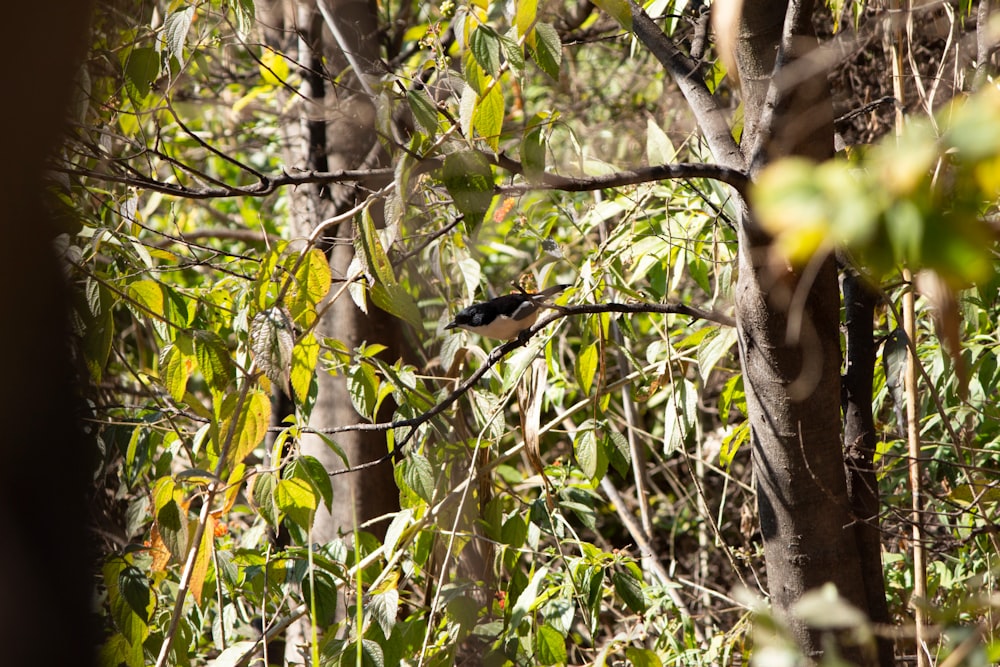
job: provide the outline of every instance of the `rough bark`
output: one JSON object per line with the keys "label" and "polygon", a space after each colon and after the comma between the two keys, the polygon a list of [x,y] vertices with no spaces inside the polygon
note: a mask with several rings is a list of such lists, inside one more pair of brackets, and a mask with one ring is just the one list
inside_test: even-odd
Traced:
{"label": "rough bark", "polygon": [[[371,72],[378,55],[376,12],[371,2],[332,1],[326,4],[346,44],[340,44],[330,30],[314,0],[295,2],[262,2],[257,6],[271,39],[292,37],[298,40],[297,53],[305,65],[302,95],[284,122],[289,167],[320,170],[380,167],[385,159],[377,145],[374,104],[343,54],[348,50],[364,70],[361,77]],[[381,466],[358,473],[335,476],[333,512],[318,511],[313,528],[313,540],[322,543],[353,530],[354,522],[363,523],[398,509],[398,497],[390,466]],[[352,349],[363,341],[386,344],[392,361],[401,356],[401,343],[397,321],[373,306],[364,314],[345,293],[326,310],[317,328],[317,336],[337,339]],[[307,237],[318,223],[357,204],[365,194],[353,186],[319,187],[302,186],[290,192],[292,229],[296,237]],[[309,425],[319,429],[355,423],[363,419],[353,408],[343,373],[335,376],[321,371],[318,375],[319,392]],[[335,438],[353,465],[377,458],[386,452],[385,433],[343,433]],[[353,255],[353,223],[348,220],[324,240],[335,281],[346,277]],[[306,436],[301,443],[302,452],[317,457],[330,471],[343,468],[341,460],[318,436]]]}
{"label": "rough bark", "polygon": [[[873,463],[877,440],[872,411],[872,389],[876,356],[873,319],[878,298],[873,289],[853,270],[845,269],[842,274],[842,288],[845,312],[846,366],[842,384],[842,405],[844,421],[844,447],[848,478],[848,492],[854,519],[854,530],[859,550],[864,587],[866,591],[869,614],[874,623],[891,624],[886,598],[881,557],[881,538],[879,522],[879,490]],[[894,664],[893,641],[887,638],[880,638],[878,645],[879,666],[890,667]]]}
{"label": "rough bark", "polygon": [[[746,212],[740,228],[739,276],[736,293],[737,325],[752,437],[753,462],[770,595],[776,610],[787,611],[805,592],[832,581],[842,596],[863,611],[869,611],[856,535],[853,528],[841,447],[839,293],[834,258],[818,259],[800,271],[791,269],[771,254],[767,239]],[[736,51],[744,93],[746,123],[742,147],[755,170],[784,155],[800,155],[822,160],[833,154],[832,106],[824,70],[809,71],[809,55],[817,43],[811,26],[812,2],[768,1],[745,3]],[[790,618],[791,628],[808,656],[822,653],[822,638],[799,621]],[[865,659],[860,652],[842,645],[842,653],[856,660]]]}

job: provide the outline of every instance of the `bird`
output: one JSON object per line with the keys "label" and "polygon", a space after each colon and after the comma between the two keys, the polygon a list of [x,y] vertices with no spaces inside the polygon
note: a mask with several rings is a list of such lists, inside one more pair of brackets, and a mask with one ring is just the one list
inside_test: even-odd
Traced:
{"label": "bird", "polygon": [[540,310],[546,306],[539,303],[571,287],[567,284],[559,284],[536,293],[524,292],[505,295],[486,301],[473,304],[458,312],[450,323],[445,326],[446,330],[460,328],[486,337],[503,340],[512,340],[519,337],[536,322]]}

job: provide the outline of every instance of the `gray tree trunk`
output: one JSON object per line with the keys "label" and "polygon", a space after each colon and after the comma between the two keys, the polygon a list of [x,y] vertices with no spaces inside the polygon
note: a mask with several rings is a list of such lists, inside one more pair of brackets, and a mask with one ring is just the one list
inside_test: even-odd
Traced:
{"label": "gray tree trunk", "polygon": [[[839,296],[836,266],[832,256],[795,271],[770,252],[769,239],[757,228],[749,211],[741,223],[736,309],[739,340],[752,436],[753,462],[770,595],[777,611],[786,611],[806,592],[832,581],[843,597],[867,614],[870,608],[847,488],[841,438]],[[821,160],[833,155],[832,107],[826,69],[809,61],[817,43],[811,23],[813,3],[763,0],[744,3],[735,52],[744,93],[745,127],[741,146],[753,173],[780,156],[799,155]],[[799,621],[791,620],[792,631],[807,654],[815,658],[823,651],[822,638]],[[844,643],[840,652],[855,661],[872,662],[871,656]]]}
{"label": "gray tree trunk", "polygon": [[[378,143],[375,124],[375,102],[364,78],[372,73],[379,56],[375,4],[362,0],[257,0],[258,19],[270,40],[282,42],[303,64],[303,83],[288,117],[282,119],[287,168],[314,170],[362,169],[382,166],[387,160]],[[355,527],[398,510],[398,495],[391,462],[377,467],[332,477],[334,500],[330,512],[321,504],[312,527],[312,542],[323,544],[343,535],[349,537]],[[404,355],[398,321],[369,303],[368,314],[361,311],[345,290],[322,314],[316,330],[317,338],[335,338],[351,350],[364,341],[387,345],[386,359],[392,362]],[[365,198],[365,190],[382,184],[366,182],[362,185],[300,186],[290,192],[290,223],[295,237],[307,238],[319,223],[351,208]],[[345,373],[333,375],[322,370],[317,374],[318,392],[309,425],[318,429],[343,426],[363,421],[350,400]],[[339,292],[354,256],[354,221],[348,220],[327,235],[322,246],[327,252],[334,281],[330,299]],[[377,459],[387,453],[385,433],[348,432],[332,436],[353,466]],[[343,470],[343,462],[318,435],[305,435],[300,444],[302,453],[318,458],[329,471]],[[292,628],[287,635],[286,662],[303,662],[300,646],[306,643],[305,634]],[[392,418],[392,401],[388,401],[378,418]],[[365,527],[371,532],[382,534],[386,521]],[[330,19],[324,17],[317,3],[325,3]],[[378,225],[380,209],[373,206],[372,213]],[[345,613],[345,604],[339,604],[338,617]],[[330,20],[335,24],[336,35],[330,31]]]}

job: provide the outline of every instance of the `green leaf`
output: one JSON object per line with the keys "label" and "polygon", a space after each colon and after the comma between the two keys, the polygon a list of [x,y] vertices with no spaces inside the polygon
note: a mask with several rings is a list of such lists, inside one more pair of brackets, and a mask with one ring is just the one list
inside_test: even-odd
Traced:
{"label": "green leaf", "polygon": [[719,397],[719,414],[723,423],[729,423],[731,411],[734,407],[746,415],[746,400],[743,385],[743,378],[742,373],[737,373],[732,376],[725,382]]}
{"label": "green leaf", "polygon": [[241,35],[246,36],[250,33],[254,25],[255,19],[255,8],[253,0],[229,0],[229,4],[232,8],[236,17],[236,26]]}
{"label": "green leaf", "polygon": [[647,605],[643,592],[643,587],[641,579],[630,569],[626,567],[618,570],[612,575],[612,582],[617,593],[623,600],[630,610],[636,613],[644,613],[646,609]]}
{"label": "green leaf", "polygon": [[750,431],[749,426],[749,422],[745,421],[740,424],[728,435],[723,440],[720,449],[720,465],[728,469],[737,453],[742,445],[749,441]]}
{"label": "green leaf", "polygon": [[633,667],[662,667],[662,662],[654,651],[644,648],[640,648],[632,646],[628,646],[625,650],[626,657]]}
{"label": "green leaf", "polygon": [[371,287],[371,297],[376,306],[394,316],[407,322],[418,332],[423,332],[423,323],[422,316],[418,307],[412,296],[398,284],[383,284],[377,283]]}
{"label": "green leaf", "polygon": [[155,604],[155,596],[144,573],[133,565],[128,565],[119,572],[118,579],[119,590],[129,606],[144,623],[148,623]]}
{"label": "green leaf", "polygon": [[556,29],[551,24],[539,22],[535,27],[534,33],[535,37],[532,53],[534,59],[543,71],[554,80],[558,82],[562,58],[562,45]]}
{"label": "green leaf", "polygon": [[286,395],[290,395],[290,375],[293,361],[294,331],[290,314],[285,308],[275,307],[259,313],[253,318],[250,331],[250,348],[257,365],[270,380],[285,391]]}
{"label": "green leaf", "polygon": [[403,478],[408,487],[422,499],[429,503],[433,502],[435,492],[434,475],[433,468],[427,458],[414,452],[406,458],[403,465]]}
{"label": "green leaf", "polygon": [[321,462],[314,457],[307,455],[301,455],[294,465],[290,476],[307,481],[312,485],[314,490],[323,501],[329,511],[332,507],[333,489],[329,473]]}
{"label": "green leaf", "polygon": [[500,44],[497,34],[486,25],[480,24],[473,32],[470,38],[470,48],[476,60],[486,73],[495,78],[498,74],[500,69]]}
{"label": "green leaf", "polygon": [[473,116],[473,124],[478,134],[494,151],[498,149],[504,115],[504,99],[499,84],[492,84],[484,95],[478,99]]}
{"label": "green leaf", "polygon": [[326,628],[336,622],[336,615],[338,596],[338,582],[331,573],[316,567],[313,572],[312,577],[307,576],[302,581],[302,594],[305,601],[310,607],[316,624],[320,628]]}
{"label": "green leaf", "polygon": [[160,70],[160,56],[154,48],[148,47],[139,47],[127,52],[124,58],[123,66],[128,91],[133,100],[140,101],[149,94],[153,81],[158,77]]}
{"label": "green leaf", "polygon": [[229,349],[223,340],[218,334],[208,331],[196,331],[193,333],[195,354],[200,368],[209,386],[218,391],[223,391],[235,377]]}
{"label": "green leaf", "polygon": [[538,664],[545,665],[566,664],[568,658],[566,648],[566,639],[556,630],[548,625],[543,625],[536,628],[534,644],[535,658]]}
{"label": "green leaf", "polygon": [[501,529],[501,539],[502,543],[516,550],[521,548],[524,544],[527,537],[528,529],[527,525],[524,519],[520,514],[515,512],[505,521]]}
{"label": "green leaf", "polygon": [[537,180],[545,173],[546,155],[546,149],[542,125],[536,125],[524,133],[521,146],[521,160],[525,176],[531,180]]}
{"label": "green leaf", "polygon": [[277,481],[274,473],[268,472],[262,472],[256,476],[253,483],[252,496],[253,502],[258,512],[272,528],[277,528],[278,522],[277,508],[274,499],[274,489]]}
{"label": "green leaf", "polygon": [[357,253],[364,269],[378,284],[397,284],[396,278],[390,261],[383,246],[371,215],[366,212],[361,218],[357,226],[357,232],[355,236],[355,245]]}
{"label": "green leaf", "polygon": [[372,367],[367,364],[358,364],[347,376],[349,396],[356,411],[361,415],[369,419],[374,419],[374,412],[378,391],[379,379]]}
{"label": "green leaf", "polygon": [[727,355],[729,351],[736,342],[737,335],[735,327],[715,327],[713,333],[703,338],[698,348],[697,357],[702,380],[707,381],[709,375],[723,357]]}
{"label": "green leaf", "polygon": [[588,428],[582,428],[578,431],[574,440],[574,451],[577,462],[580,467],[582,472],[590,479],[596,479],[598,468],[598,449],[596,432],[592,426]]}
{"label": "green leaf", "polygon": [[129,285],[128,290],[129,297],[142,307],[146,315],[152,314],[154,316],[160,318],[165,318],[164,299],[164,295],[163,290],[160,284],[151,280],[141,280]]}
{"label": "green leaf", "polygon": [[382,630],[385,637],[390,637],[395,626],[399,607],[399,593],[396,587],[394,586],[371,596],[365,610],[372,614]]}
{"label": "green leaf", "polygon": [[418,123],[426,130],[429,136],[433,138],[436,134],[439,126],[438,111],[435,105],[429,96],[423,90],[408,90],[406,96],[410,109]]}
{"label": "green leaf", "polygon": [[599,352],[598,347],[598,341],[595,341],[581,350],[577,357],[575,370],[578,384],[580,385],[581,393],[589,396],[596,373]]}
{"label": "green leaf", "polygon": [[85,292],[87,307],[89,311],[84,336],[84,356],[89,371],[95,382],[100,382],[109,357],[115,330],[113,314],[113,300],[111,292],[98,280],[88,278],[86,283]]}
{"label": "green leaf", "polygon": [[647,119],[647,141],[646,146],[647,160],[648,164],[653,165],[669,164],[673,162],[675,157],[675,150],[673,145],[668,136],[656,121],[651,117]]}
{"label": "green leaf", "polygon": [[529,612],[534,606],[537,600],[539,587],[542,581],[548,573],[548,567],[542,566],[535,571],[531,579],[522,591],[513,605],[511,609],[511,618],[509,627],[515,632],[522,621]]}
{"label": "green leaf", "polygon": [[674,390],[667,403],[664,415],[664,441],[665,453],[669,454],[682,448],[689,432],[694,426],[697,415],[697,390],[690,380],[684,379],[679,382],[675,381]]}
{"label": "green leaf", "polygon": [[171,498],[158,508],[155,517],[157,527],[165,545],[173,558],[178,562],[185,562],[188,544],[188,522],[186,513],[175,499]]}
{"label": "green leaf", "polygon": [[626,30],[631,30],[633,22],[632,17],[632,6],[630,0],[594,0],[594,4],[612,17]]}
{"label": "green leaf", "polygon": [[610,430],[605,437],[605,446],[608,453],[609,462],[620,475],[626,476],[631,467],[631,452],[628,441],[626,436],[616,430]]}
{"label": "green leaf", "polygon": [[304,402],[308,396],[310,388],[315,371],[319,356],[319,344],[312,332],[304,336],[294,347],[292,351],[292,362],[290,376],[290,385],[295,395],[300,401]]}
{"label": "green leaf", "polygon": [[274,499],[278,509],[299,526],[306,530],[310,527],[314,513],[318,505],[317,495],[310,483],[302,479],[293,478],[279,480],[274,489]]}
{"label": "green leaf", "polygon": [[522,48],[518,42],[516,31],[516,27],[512,27],[510,31],[505,35],[497,35],[509,68],[513,75],[519,79],[523,78],[525,66],[523,52]]}
{"label": "green leaf", "polygon": [[471,230],[481,223],[493,199],[493,172],[488,160],[477,151],[465,151],[451,154],[445,160],[439,176],[454,200],[455,205],[465,216],[466,227]]}

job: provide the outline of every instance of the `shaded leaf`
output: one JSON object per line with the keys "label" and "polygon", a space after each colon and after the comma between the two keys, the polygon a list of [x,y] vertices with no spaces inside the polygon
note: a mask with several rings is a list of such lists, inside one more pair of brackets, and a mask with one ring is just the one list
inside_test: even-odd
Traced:
{"label": "shaded leaf", "polygon": [[432,466],[425,456],[414,453],[407,457],[404,463],[403,478],[410,489],[426,502],[433,502],[434,492],[434,475]]}
{"label": "shaded leaf", "polygon": [[217,391],[223,391],[234,378],[233,366],[229,349],[218,334],[208,331],[196,331],[193,333],[195,354],[200,368],[208,384]]}
{"label": "shaded leaf", "polygon": [[163,37],[169,56],[176,58],[179,63],[183,63],[183,53],[186,40],[194,15],[194,7],[187,7],[170,13],[164,21],[163,32]]}
{"label": "shaded leaf", "polygon": [[426,131],[430,137],[434,137],[438,129],[438,112],[436,107],[428,95],[423,90],[408,90],[406,94],[407,100],[412,113],[417,121]]}
{"label": "shaded leaf", "polygon": [[551,24],[539,22],[535,27],[534,33],[535,37],[532,54],[536,62],[545,73],[554,80],[558,82],[562,58],[562,45],[557,31]]}
{"label": "shaded leaf", "polygon": [[275,307],[257,314],[252,321],[250,333],[250,346],[254,359],[258,366],[270,380],[283,389],[287,395],[291,395],[290,384],[290,375],[293,361],[294,333],[291,317],[288,311],[283,308]]}
{"label": "shaded leaf", "polygon": [[500,46],[497,34],[490,28],[481,24],[470,35],[470,48],[480,66],[491,76],[496,77],[500,69]]}
{"label": "shaded leaf", "polygon": [[446,157],[440,173],[440,177],[453,199],[456,207],[464,214],[467,227],[471,229],[481,223],[492,201],[493,195],[493,174],[491,166],[484,155],[474,151],[465,151],[452,154]]}
{"label": "shaded leaf", "polygon": [[640,578],[628,568],[624,568],[616,571],[612,576],[612,582],[617,593],[623,600],[630,610],[637,613],[644,613],[646,609],[647,605],[643,592],[643,586]]}

